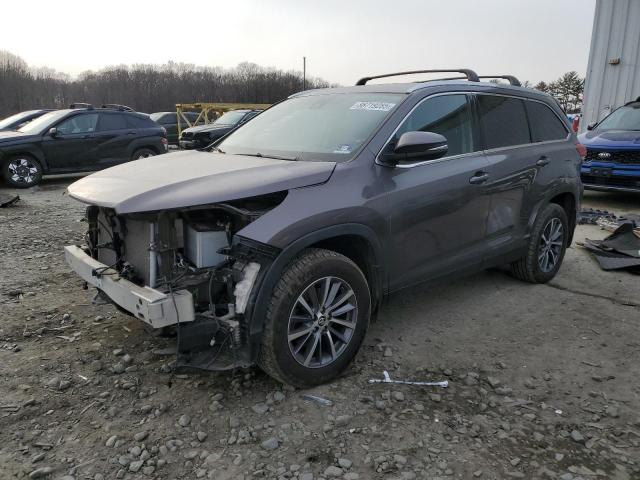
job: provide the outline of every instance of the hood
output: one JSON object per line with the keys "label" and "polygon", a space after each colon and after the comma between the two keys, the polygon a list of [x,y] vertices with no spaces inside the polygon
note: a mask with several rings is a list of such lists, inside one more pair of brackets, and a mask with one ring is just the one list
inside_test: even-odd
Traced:
{"label": "hood", "polygon": [[0,131],[0,144],[12,142],[10,143],[17,143],[31,141],[38,136],[34,135],[31,135],[16,131],[10,130]]}
{"label": "hood", "polygon": [[579,141],[584,145],[591,148],[631,149],[640,149],[640,131],[613,130],[600,132],[596,130],[579,135]]}
{"label": "hood", "polygon": [[97,172],[73,183],[68,188],[69,196],[86,203],[115,209],[118,214],[144,212],[189,207],[233,200],[322,183],[329,179],[335,166],[335,162],[311,162],[278,160],[238,155],[192,151],[184,151],[151,157],[131,162]]}
{"label": "hood", "polygon": [[223,125],[208,124],[204,125],[201,125],[188,128],[182,131],[185,132],[198,133],[205,132],[221,130],[229,130],[233,128],[233,125]]}

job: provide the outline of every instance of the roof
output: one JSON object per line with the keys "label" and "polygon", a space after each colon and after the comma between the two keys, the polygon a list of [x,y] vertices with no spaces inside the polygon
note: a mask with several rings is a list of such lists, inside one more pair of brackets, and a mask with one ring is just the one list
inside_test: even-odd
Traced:
{"label": "roof", "polygon": [[531,88],[513,86],[501,83],[485,82],[476,82],[464,80],[434,80],[430,81],[411,83],[397,83],[371,84],[360,86],[353,86],[308,90],[294,94],[289,98],[299,96],[350,93],[391,93],[410,94],[416,91],[427,89],[432,89],[446,87],[465,87],[465,90],[474,91],[480,91],[489,89],[493,91],[502,91],[502,93],[507,93],[512,92],[519,95],[534,96],[549,98],[549,95]]}

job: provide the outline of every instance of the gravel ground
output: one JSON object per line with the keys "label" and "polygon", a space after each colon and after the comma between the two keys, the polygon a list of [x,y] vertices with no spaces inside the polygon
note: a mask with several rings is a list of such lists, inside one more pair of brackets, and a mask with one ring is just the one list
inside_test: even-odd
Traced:
{"label": "gravel ground", "polygon": [[[525,285],[496,270],[437,286],[414,288],[392,298],[371,327],[356,363],[336,382],[304,392],[281,386],[256,369],[223,373],[175,371],[165,351],[174,341],[150,334],[138,320],[120,314],[112,306],[94,306],[78,278],[64,265],[63,245],[81,242],[83,206],[64,195],[70,178],[57,177],[21,194],[21,202],[0,212],[0,478],[104,479],[171,478],[247,479],[251,478],[344,479],[481,478],[640,479],[640,278],[624,272],[603,272],[579,246],[570,249],[558,277],[548,285]],[[584,205],[621,212],[640,212],[638,196],[587,193]],[[380,378],[384,369],[397,379],[449,380],[450,388],[368,384],[369,378]],[[607,234],[594,226],[579,226],[575,239],[601,238]],[[302,398],[305,393],[331,400],[330,406]]]}

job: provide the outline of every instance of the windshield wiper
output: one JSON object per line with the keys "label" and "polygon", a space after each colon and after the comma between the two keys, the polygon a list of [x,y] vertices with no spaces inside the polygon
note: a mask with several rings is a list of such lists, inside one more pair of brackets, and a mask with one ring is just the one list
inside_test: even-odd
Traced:
{"label": "windshield wiper", "polygon": [[259,152],[258,152],[254,154],[241,154],[245,156],[249,156],[261,158],[266,158],[282,160],[291,161],[297,161],[300,159],[297,157],[288,157],[273,155],[266,155]]}

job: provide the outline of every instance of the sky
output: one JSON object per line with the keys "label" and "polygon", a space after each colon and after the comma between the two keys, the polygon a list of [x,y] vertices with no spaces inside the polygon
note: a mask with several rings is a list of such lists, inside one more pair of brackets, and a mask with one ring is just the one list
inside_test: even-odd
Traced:
{"label": "sky", "polygon": [[53,2],[49,0],[23,0],[2,3],[0,47],[22,57],[29,65],[49,67],[72,75],[117,64],[181,62],[229,68],[245,61],[286,70],[302,70],[302,57],[307,56],[307,75],[344,85],[352,84],[362,76],[399,71],[434,68],[472,68],[480,74],[511,74],[534,83],[554,80],[567,71],[576,70],[582,77],[586,71],[595,4],[595,0],[229,0],[150,1],[94,0]]}

